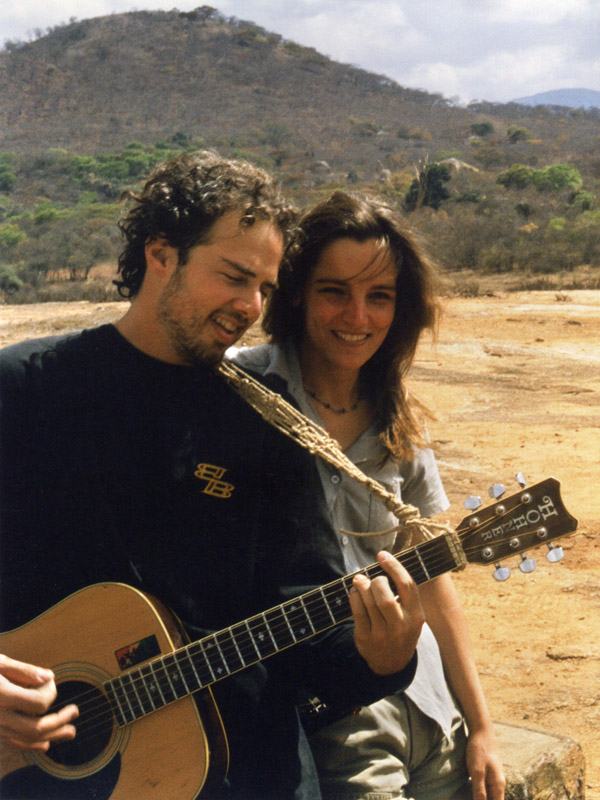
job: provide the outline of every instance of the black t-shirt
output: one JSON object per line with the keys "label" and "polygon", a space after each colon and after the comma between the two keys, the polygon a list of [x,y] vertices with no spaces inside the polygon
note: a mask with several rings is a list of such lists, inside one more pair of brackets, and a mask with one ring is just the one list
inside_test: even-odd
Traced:
{"label": "black t-shirt", "polygon": [[[0,452],[1,620],[4,631],[24,623],[73,592],[96,581],[123,581],[153,593],[178,614],[192,639],[229,625],[343,574],[341,557],[325,511],[321,486],[311,456],[267,424],[210,369],[180,367],[150,358],[131,346],[112,325],[76,334],[22,343],[0,352]],[[295,676],[312,674],[318,696],[366,703],[398,687],[399,678],[374,678],[354,649],[351,626],[346,624],[293,649],[293,656],[277,656],[214,687],[229,735],[231,751],[230,783],[240,798],[315,798],[318,792],[300,768],[299,733],[293,705]]]}

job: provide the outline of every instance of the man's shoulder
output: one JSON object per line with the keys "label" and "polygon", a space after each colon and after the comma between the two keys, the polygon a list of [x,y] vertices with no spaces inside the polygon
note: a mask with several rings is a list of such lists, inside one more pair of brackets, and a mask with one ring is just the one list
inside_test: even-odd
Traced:
{"label": "man's shoulder", "polygon": [[68,368],[69,364],[74,364],[91,352],[98,352],[109,334],[107,329],[111,326],[102,326],[98,328],[69,333],[25,340],[0,349],[0,375],[4,382],[12,380],[24,379],[26,375],[41,374],[57,367]]}

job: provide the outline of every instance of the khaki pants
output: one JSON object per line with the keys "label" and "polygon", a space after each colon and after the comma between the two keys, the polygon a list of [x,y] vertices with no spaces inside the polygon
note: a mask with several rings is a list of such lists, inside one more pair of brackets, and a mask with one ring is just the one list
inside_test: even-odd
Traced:
{"label": "khaki pants", "polygon": [[422,713],[410,699],[402,695],[394,695],[378,702],[323,729],[310,737],[311,746],[319,775],[324,800],[471,800],[472,795],[465,762],[466,737],[462,717],[457,709],[449,741],[438,724]]}

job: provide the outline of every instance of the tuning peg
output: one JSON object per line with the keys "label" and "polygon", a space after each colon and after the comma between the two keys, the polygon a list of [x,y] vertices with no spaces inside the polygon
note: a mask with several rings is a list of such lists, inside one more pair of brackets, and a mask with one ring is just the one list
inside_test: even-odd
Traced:
{"label": "tuning peg", "polygon": [[464,501],[464,507],[468,510],[477,510],[482,504],[481,497],[472,495]]}
{"label": "tuning peg", "polygon": [[527,484],[527,482],[522,472],[520,472],[516,474],[515,479],[520,486],[521,488],[525,488]]}
{"label": "tuning peg", "polygon": [[496,569],[493,574],[493,576],[496,580],[501,582],[507,580],[510,576],[511,572],[510,568],[506,566],[502,566],[498,563],[495,563]]}
{"label": "tuning peg", "polygon": [[537,566],[536,559],[528,558],[525,553],[521,553],[521,563],[519,564],[519,568],[522,572],[527,573],[533,572]]}
{"label": "tuning peg", "polygon": [[489,496],[496,500],[500,498],[504,494],[506,490],[503,484],[498,483],[494,483],[489,490]]}
{"label": "tuning peg", "polygon": [[560,561],[564,556],[564,552],[562,547],[549,543],[548,546],[549,551],[546,556],[547,560],[553,563]]}

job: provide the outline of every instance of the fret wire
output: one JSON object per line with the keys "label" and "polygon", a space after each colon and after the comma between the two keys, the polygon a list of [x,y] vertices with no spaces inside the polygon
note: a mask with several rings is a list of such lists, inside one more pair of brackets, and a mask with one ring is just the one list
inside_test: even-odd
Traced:
{"label": "fret wire", "polygon": [[[144,684],[148,698],[152,706],[152,710],[156,710],[157,708],[153,694],[157,687],[156,681],[154,680],[151,662],[141,669],[139,673],[140,677]],[[144,674],[144,670],[148,670],[151,676],[150,680],[151,682],[149,683]]]}
{"label": "fret wire", "polygon": [[125,688],[124,680],[127,676],[122,676],[119,680],[120,685],[123,691],[124,697],[132,717],[132,722],[135,718],[135,714],[131,705],[130,699],[129,698],[128,693]]}
{"label": "fret wire", "polygon": [[[199,686],[207,686],[215,680],[215,677],[205,653],[201,642],[194,642],[187,647],[190,654],[190,662],[198,680]],[[199,669],[206,676],[200,677]]]}
{"label": "fret wire", "polygon": [[194,658],[192,654],[192,647],[190,644],[189,651],[189,658],[188,660],[193,672],[196,677],[196,680],[200,689],[203,685],[204,687],[204,682],[200,678],[198,674],[198,670],[196,669],[196,665],[194,662]]}
{"label": "fret wire", "polygon": [[[236,644],[232,637],[230,629],[224,629],[215,634],[215,640],[220,653],[227,673],[229,674],[239,670],[239,666],[236,665],[235,650],[234,649]],[[230,644],[226,637],[233,641],[234,648],[230,648]],[[244,666],[244,662],[238,656],[236,660]]]}
{"label": "fret wire", "polygon": [[121,705],[121,702],[119,698],[114,685],[114,681],[108,681],[105,685],[107,693],[110,692],[115,701],[117,710],[122,720],[120,724],[123,725],[127,724],[128,721]]}
{"label": "fret wire", "polygon": [[246,620],[244,624],[245,624],[247,630],[249,635],[249,638],[256,652],[258,658],[261,659],[261,655],[250,628],[249,624],[249,620]]}
{"label": "fret wire", "polygon": [[204,640],[200,640],[198,643],[201,649],[207,665],[211,674],[214,683],[217,679],[207,654],[204,644]]}
{"label": "fret wire", "polygon": [[321,586],[320,593],[321,595],[331,618],[335,624],[336,620],[332,612],[322,587]]}
{"label": "fret wire", "polygon": [[294,643],[297,643],[297,639],[295,635],[294,631],[288,618],[287,612],[285,611],[284,607],[282,607],[283,615],[283,617],[288,627]]}
{"label": "fret wire", "polygon": [[310,626],[314,634],[316,632],[311,620],[311,617],[306,608],[303,597],[301,595],[300,599],[300,602],[307,618]]}
{"label": "fret wire", "polygon": [[167,680],[175,699],[179,697],[176,689],[173,683],[167,661],[166,657],[163,661],[164,672],[166,676]]}
{"label": "fret wire", "polygon": [[269,623],[269,625],[279,649],[283,649],[294,645],[299,640],[298,632],[294,629],[296,609],[292,610],[292,604],[288,602],[284,604],[267,615]]}
{"label": "fret wire", "polygon": [[159,671],[158,673],[159,677],[159,682],[162,682],[162,693],[165,698],[166,705],[176,699],[177,695],[171,682],[165,658],[163,657],[158,661]]}
{"label": "fret wire", "polygon": [[[288,646],[323,630],[342,621],[345,615],[350,616],[347,605],[341,606],[340,593],[349,597],[348,581],[353,576],[347,576],[339,581],[317,589],[283,604],[272,611],[270,618],[263,614],[227,629],[227,634],[219,631],[220,639],[214,636],[210,645],[206,642],[199,644],[198,649],[212,680],[217,682],[222,676],[219,670],[232,673],[231,661],[234,655],[242,667],[256,656],[260,661],[272,653],[265,653],[255,633],[261,630],[266,632],[276,652]],[[429,540],[405,555],[403,562],[407,569],[420,572],[429,580],[434,572],[442,565],[443,550],[450,552],[445,537],[439,537],[435,540]],[[135,697],[141,711],[145,713],[148,705],[156,706],[153,697],[147,693],[143,696],[129,677],[134,695],[123,690],[129,713],[135,716],[139,713],[133,703]],[[187,693],[191,693],[190,679],[195,679],[199,687],[205,685],[206,681],[201,679],[196,664],[191,659],[186,679],[185,664],[177,659],[183,658],[180,653],[173,662],[180,676]],[[175,685],[174,678],[165,665],[163,672],[171,692],[177,699],[181,690]],[[156,679],[155,683],[163,703],[170,702],[166,696],[153,664],[149,667]],[[128,714],[123,712],[122,701],[113,687],[112,692],[121,718],[127,719]],[[376,564],[364,569],[365,573],[371,577],[386,573]],[[281,643],[279,638],[285,629],[293,641]],[[251,626],[253,622],[258,624],[254,632]],[[232,642],[223,638],[226,634]],[[218,668],[216,658],[221,659]]]}
{"label": "fret wire", "polygon": [[128,674],[129,683],[133,688],[134,693],[142,713],[135,715],[138,717],[143,716],[147,713],[140,692],[143,687],[143,682],[138,682],[140,686],[136,685],[136,681],[132,678],[132,674]]}
{"label": "fret wire", "polygon": [[216,634],[213,638],[217,649],[222,660],[226,672],[229,674],[228,666],[226,662],[222,652],[221,647]]}
{"label": "fret wire", "polygon": [[137,713],[136,715],[137,717],[145,715],[145,710],[143,702],[135,682],[132,678],[131,674],[128,675],[129,683],[133,689],[135,697],[142,712],[142,714]]}
{"label": "fret wire", "polygon": [[[219,680],[229,673],[217,639],[217,634],[213,634],[209,640],[204,640],[206,644],[203,648],[206,656],[209,662],[210,668],[215,680]],[[211,658],[218,659],[220,663],[216,664],[211,663]],[[220,673],[226,673],[224,675]]]}
{"label": "fret wire", "polygon": [[180,662],[180,657],[184,655],[179,651],[174,652],[174,661],[177,667],[182,679],[184,686],[186,690],[187,694],[191,694],[192,691],[189,686],[186,680],[185,675]]}

